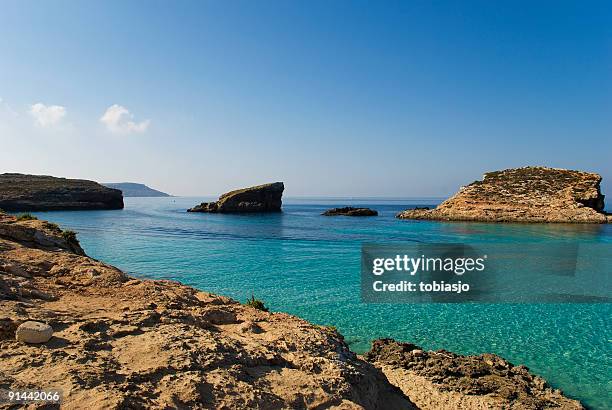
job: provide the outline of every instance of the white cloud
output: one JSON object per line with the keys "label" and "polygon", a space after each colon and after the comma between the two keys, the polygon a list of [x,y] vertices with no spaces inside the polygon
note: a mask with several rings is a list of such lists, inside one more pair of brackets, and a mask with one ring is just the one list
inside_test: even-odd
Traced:
{"label": "white cloud", "polygon": [[66,115],[66,111],[65,107],[57,105],[52,105],[48,106],[42,103],[36,103],[31,106],[29,111],[32,116],[35,120],[36,124],[42,127],[47,127],[55,125],[59,123]]}
{"label": "white cloud", "polygon": [[133,122],[133,115],[125,107],[115,104],[108,108],[100,119],[100,122],[102,122],[110,132],[118,134],[138,133],[142,133],[146,131],[150,123],[149,119],[139,122]]}

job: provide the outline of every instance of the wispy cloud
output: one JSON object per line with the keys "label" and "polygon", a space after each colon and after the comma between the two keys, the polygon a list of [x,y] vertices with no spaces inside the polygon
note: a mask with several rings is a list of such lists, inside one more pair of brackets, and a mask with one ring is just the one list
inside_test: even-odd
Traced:
{"label": "wispy cloud", "polygon": [[66,115],[66,111],[65,107],[57,105],[50,105],[48,106],[42,103],[35,103],[30,108],[30,113],[34,119],[36,124],[42,127],[48,127],[53,126],[59,123]]}
{"label": "wispy cloud", "polygon": [[8,113],[10,116],[14,117],[18,117],[19,114],[14,110],[12,108],[1,96],[0,98],[0,114]]}
{"label": "wispy cloud", "polygon": [[118,104],[114,104],[107,109],[100,119],[100,122],[102,122],[110,132],[117,134],[142,133],[146,131],[150,123],[149,119],[139,122],[133,122],[134,115],[130,113],[128,109]]}

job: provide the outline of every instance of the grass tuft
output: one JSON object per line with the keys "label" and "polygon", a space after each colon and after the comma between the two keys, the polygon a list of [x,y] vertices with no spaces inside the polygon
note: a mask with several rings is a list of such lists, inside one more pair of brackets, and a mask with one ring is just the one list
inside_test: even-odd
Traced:
{"label": "grass tuft", "polygon": [[255,298],[253,294],[252,296],[249,300],[248,298],[245,304],[245,305],[262,311],[267,312],[269,311],[267,307],[265,306],[264,302],[260,300]]}
{"label": "grass tuft", "polygon": [[62,229],[56,224],[48,221],[44,223],[45,228],[46,228],[56,233],[61,233],[62,231]]}
{"label": "grass tuft", "polygon": [[78,245],[78,241],[77,237],[76,232],[75,232],[71,230],[64,230],[66,231],[62,231],[61,236],[69,243],[77,243]]}
{"label": "grass tuft", "polygon": [[17,221],[24,221],[33,220],[37,220],[38,218],[29,213],[23,213],[19,215],[17,215]]}

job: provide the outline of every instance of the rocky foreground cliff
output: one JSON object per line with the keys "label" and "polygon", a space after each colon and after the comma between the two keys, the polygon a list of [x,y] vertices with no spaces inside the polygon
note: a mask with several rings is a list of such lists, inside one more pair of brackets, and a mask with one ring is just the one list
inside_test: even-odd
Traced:
{"label": "rocky foreground cliff", "polygon": [[103,186],[93,181],[52,177],[53,176],[30,175],[11,173],[0,174],[0,209],[7,211],[34,211],[57,210],[89,210],[120,209],[124,208],[123,197],[121,191]]}
{"label": "rocky foreground cliff", "polygon": [[282,204],[282,195],[284,190],[284,186],[283,182],[275,182],[236,190],[228,192],[220,196],[218,200],[214,202],[204,202],[188,210],[188,212],[221,213],[248,213],[271,212],[280,212]]}
{"label": "rocky foreground cliff", "polygon": [[[264,409],[306,408],[369,409],[458,409],[457,403],[469,403],[469,408],[484,408],[503,399],[508,408],[527,409],[580,409],[580,403],[564,397],[539,378],[530,375],[525,368],[513,366],[494,355],[459,366],[461,356],[453,355],[455,362],[435,359],[441,354],[378,341],[365,360],[351,352],[341,335],[332,328],[317,326],[293,316],[281,313],[270,313],[174,282],[131,278],[115,267],[87,257],[72,235],[47,222],[36,220],[22,220],[0,213],[0,389],[61,389],[64,395],[63,409],[214,408],[221,409],[259,408]],[[55,333],[47,342],[35,344],[15,339],[26,321],[35,321],[50,325]]]}
{"label": "rocky foreground cliff", "polygon": [[604,213],[604,196],[601,192],[600,185],[602,179],[600,175],[594,173],[542,167],[525,167],[486,173],[482,181],[476,181],[460,189],[460,191],[434,209],[412,209],[401,212],[397,217],[403,219],[416,219],[458,221],[510,222],[548,222],[571,223],[612,223],[612,216]]}

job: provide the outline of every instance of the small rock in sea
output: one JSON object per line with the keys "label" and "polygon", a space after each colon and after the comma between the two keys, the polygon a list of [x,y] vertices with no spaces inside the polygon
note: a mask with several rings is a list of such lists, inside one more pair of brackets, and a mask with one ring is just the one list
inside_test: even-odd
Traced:
{"label": "small rock in sea", "polygon": [[49,325],[41,322],[31,321],[26,321],[19,326],[16,331],[16,340],[27,343],[46,343],[52,337],[53,331],[52,327]]}
{"label": "small rock in sea", "polygon": [[343,207],[341,208],[334,208],[326,211],[321,215],[328,216],[378,216],[378,211],[367,208]]}

